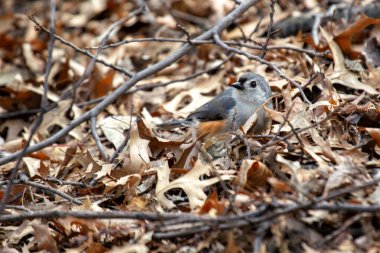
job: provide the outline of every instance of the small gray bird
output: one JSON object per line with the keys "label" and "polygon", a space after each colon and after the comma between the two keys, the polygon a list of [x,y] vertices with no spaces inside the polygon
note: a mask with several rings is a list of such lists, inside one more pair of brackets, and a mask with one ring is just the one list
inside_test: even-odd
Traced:
{"label": "small gray bird", "polygon": [[269,85],[263,76],[249,72],[243,74],[236,83],[208,102],[198,108],[185,119],[181,120],[175,120],[158,125],[158,127],[165,129],[171,129],[182,126],[189,127],[196,127],[198,136],[202,136],[206,135],[210,137],[220,133],[229,132],[234,131],[244,124],[254,113],[257,113],[257,119],[255,124],[251,130],[254,133],[258,133],[264,130],[269,121],[265,111],[262,107],[262,105],[272,109],[271,92]]}

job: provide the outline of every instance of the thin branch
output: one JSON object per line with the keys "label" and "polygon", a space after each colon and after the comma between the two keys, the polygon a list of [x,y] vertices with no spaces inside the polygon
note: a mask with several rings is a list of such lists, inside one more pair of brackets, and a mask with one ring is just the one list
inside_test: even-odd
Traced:
{"label": "thin branch", "polygon": [[314,18],[312,29],[312,35],[313,43],[317,46],[319,43],[318,31],[321,24],[323,14],[316,14]]}
{"label": "thin branch", "polygon": [[[118,42],[106,45],[102,48],[105,49],[112,48],[131,43],[152,42],[157,42],[180,43],[185,43],[189,42],[188,40],[175,38],[155,37],[151,38],[140,38],[125,40]],[[271,46],[267,46],[266,50],[288,50],[305,53],[311,56],[325,57],[328,51],[324,52],[318,52],[314,50],[310,50],[297,47],[289,45],[273,45]],[[245,47],[257,50],[263,50],[263,46],[259,45],[254,45],[247,43],[243,38],[243,42],[239,41],[222,41],[230,46],[238,46]],[[214,44],[216,43],[212,40],[190,40],[191,43],[195,45]],[[96,49],[99,47],[90,47],[86,49]]]}
{"label": "thin branch", "polygon": [[266,53],[270,38],[272,32],[273,24],[275,9],[274,10],[275,4],[275,0],[271,0],[271,4],[270,5],[271,9],[270,16],[270,20],[267,31],[267,35],[266,40],[264,44],[262,49],[262,53],[260,57],[261,57],[263,60],[266,54]]}
{"label": "thin branch", "polygon": [[132,219],[154,221],[159,221],[173,219],[179,216],[195,216],[191,214],[179,213],[170,213],[148,212],[143,212],[139,211],[137,212],[115,211],[103,211],[99,212],[89,211],[74,211],[52,210],[41,210],[28,213],[19,214],[15,215],[0,215],[0,223],[5,221],[10,222],[36,218],[44,218],[48,219],[61,218],[71,216],[79,218],[88,219]]}
{"label": "thin branch", "polygon": [[[93,57],[95,56],[88,51],[80,48],[74,44],[55,34],[54,35],[55,39],[59,41],[63,44],[68,46],[72,48],[79,53],[80,53],[91,58],[95,58]],[[96,58],[96,62],[97,62],[102,64],[124,74],[129,77],[133,76],[133,73],[123,68],[107,62],[101,59]],[[49,30],[42,26],[33,16],[29,16],[29,18],[37,27],[39,29],[49,34],[51,34]]]}
{"label": "thin branch", "polygon": [[331,241],[339,235],[343,233],[345,231],[353,224],[363,218],[368,216],[368,214],[364,213],[359,213],[345,221],[339,228],[335,230],[331,233],[327,235],[325,235],[323,239],[317,243],[317,248],[324,248],[325,245],[330,241]]}
{"label": "thin branch", "polygon": [[189,33],[184,26],[180,25],[181,24],[176,24],[177,28],[178,28],[185,33],[185,34],[187,38],[187,43],[192,44],[191,39],[191,37]]}
{"label": "thin branch", "polygon": [[[61,180],[56,178],[50,177],[46,178],[45,180],[56,184],[63,185],[68,185],[80,187],[84,188],[88,187],[83,183],[75,181],[69,181]],[[1,186],[1,181],[0,184]]]}
{"label": "thin branch", "polygon": [[91,128],[91,132],[96,144],[101,155],[103,160],[106,161],[107,161],[107,155],[106,155],[101,143],[99,136],[97,133],[96,126],[96,116],[92,116],[90,122]]}
{"label": "thin branch", "polygon": [[65,193],[59,191],[49,186],[46,186],[42,184],[31,181],[25,176],[23,178],[19,180],[21,182],[18,182],[24,184],[28,185],[45,190],[46,191],[51,192],[51,193],[59,196],[77,205],[81,205],[82,203],[69,195]]}
{"label": "thin branch", "polygon": [[71,95],[75,96],[76,94],[75,90],[76,91],[83,83],[87,78],[89,78],[94,68],[98,58],[102,50],[102,46],[104,46],[108,40],[109,36],[114,29],[133,17],[142,13],[144,9],[144,7],[135,10],[130,13],[126,16],[113,23],[105,34],[101,40],[99,47],[96,51],[95,55],[93,55],[90,62],[87,66],[84,72],[78,81],[75,82],[72,86],[71,90],[70,90],[61,96],[62,101],[63,100],[71,96]]}
{"label": "thin branch", "polygon": [[331,200],[349,193],[355,192],[369,187],[372,186],[377,185],[380,181],[380,177],[377,177],[373,179],[362,184],[355,186],[351,186],[341,189],[335,191],[328,194],[327,196],[323,197],[320,198],[319,202]]}
{"label": "thin branch", "polygon": [[[136,121],[134,122],[132,122],[132,117],[130,117],[129,128],[127,134],[124,138],[123,142],[120,145],[112,155],[109,162],[112,163],[113,163],[118,156],[124,149],[127,145],[130,139],[130,133],[132,125],[136,123]],[[133,103],[131,106],[131,113],[133,110]],[[132,113],[131,114],[132,116]]]}
{"label": "thin branch", "polygon": [[206,19],[201,18],[197,16],[192,15],[188,13],[183,12],[173,9],[170,12],[170,14],[174,17],[182,19],[186,21],[191,22],[198,25],[198,26],[202,28],[206,28],[208,25],[208,20]]}

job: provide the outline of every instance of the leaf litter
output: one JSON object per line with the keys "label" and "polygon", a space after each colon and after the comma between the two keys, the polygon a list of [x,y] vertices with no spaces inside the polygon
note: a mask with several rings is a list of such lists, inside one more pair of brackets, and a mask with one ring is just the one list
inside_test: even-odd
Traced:
{"label": "leaf litter", "polygon": [[[352,17],[339,16],[328,23],[323,22],[310,33],[299,27],[298,33],[277,38],[275,30],[270,39],[264,59],[275,65],[288,77],[300,85],[311,104],[305,102],[296,87],[278,75],[271,67],[237,54],[230,56],[211,41],[199,43],[191,52],[164,69],[144,78],[133,87],[134,92],[123,94],[96,115],[95,131],[108,159],[121,147],[115,161],[103,160],[90,122],[81,124],[54,142],[23,157],[0,220],[0,241],[4,252],[36,251],[61,252],[291,252],[376,252],[380,236],[378,216],[379,211],[380,127],[380,92],[378,59],[379,19],[355,14],[358,8],[377,10],[377,1],[354,1]],[[139,2],[101,1],[59,1],[55,19],[56,33],[71,45],[55,41],[52,69],[49,76],[48,101],[56,106],[45,113],[42,122],[35,132],[31,129],[40,109],[48,51],[48,34],[29,19],[27,15],[34,15],[44,27],[49,27],[49,14],[41,1],[31,1],[21,6],[11,0],[0,6],[0,18],[3,22],[0,33],[0,159],[22,149],[32,132],[31,146],[42,142],[74,122],[108,96],[128,78],[120,69],[140,73],[167,58],[196,35],[204,32],[238,5],[233,1],[149,1],[147,11],[128,20],[110,34],[106,47],[102,49],[98,59],[108,64],[97,63],[90,76],[76,90],[71,86],[81,78],[91,60],[86,53],[94,53],[105,32],[116,21],[139,7]],[[181,128],[170,130],[157,128],[157,124],[173,119],[183,118],[232,84],[245,70],[264,75],[272,88],[274,109],[265,109],[272,123],[260,134],[252,134],[247,130],[258,121],[254,116],[234,133],[227,133],[203,140],[194,135],[194,129]],[[229,46],[256,55],[261,55],[270,19],[271,8],[267,1],[259,1],[220,35]],[[343,1],[339,6],[329,1],[276,1],[274,5],[274,21],[285,27],[291,26],[291,17],[303,12],[330,13],[333,8],[350,8],[351,1]],[[15,160],[0,165],[0,200],[4,199]],[[320,44],[313,44],[315,33]],[[75,97],[66,97],[73,89]]]}

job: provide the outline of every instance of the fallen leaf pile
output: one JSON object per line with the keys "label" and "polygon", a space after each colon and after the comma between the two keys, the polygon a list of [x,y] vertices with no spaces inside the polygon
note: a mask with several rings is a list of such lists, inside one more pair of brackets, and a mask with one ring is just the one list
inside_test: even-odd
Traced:
{"label": "fallen leaf pile", "polygon": [[[380,237],[380,17],[380,4],[375,1],[270,1],[191,1],[119,1],[113,0],[83,1],[44,1],[21,1],[5,0],[0,3],[0,232],[1,252],[339,252],[378,252]],[[247,70],[265,76],[272,88],[274,109],[265,109],[272,122],[262,134],[251,134],[249,129],[257,118],[253,117],[236,131],[206,138],[197,136],[194,128],[163,129],[157,126],[162,122],[183,118],[227,88]],[[302,13],[307,13],[307,24],[302,25]]]}

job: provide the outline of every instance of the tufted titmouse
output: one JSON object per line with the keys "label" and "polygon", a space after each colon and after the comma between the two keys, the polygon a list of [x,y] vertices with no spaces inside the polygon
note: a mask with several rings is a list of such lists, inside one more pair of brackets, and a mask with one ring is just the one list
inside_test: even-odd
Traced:
{"label": "tufted titmouse", "polygon": [[208,102],[198,108],[185,119],[181,120],[175,120],[158,125],[158,127],[165,129],[171,129],[182,126],[187,127],[193,127],[197,129],[198,137],[203,135],[212,136],[220,133],[234,131],[244,124],[254,113],[257,113],[257,120],[251,131],[257,133],[264,130],[269,121],[265,111],[262,107],[265,103],[265,107],[272,108],[272,103],[270,99],[271,95],[271,90],[266,80],[260,75],[249,72],[244,74],[229,88]]}

